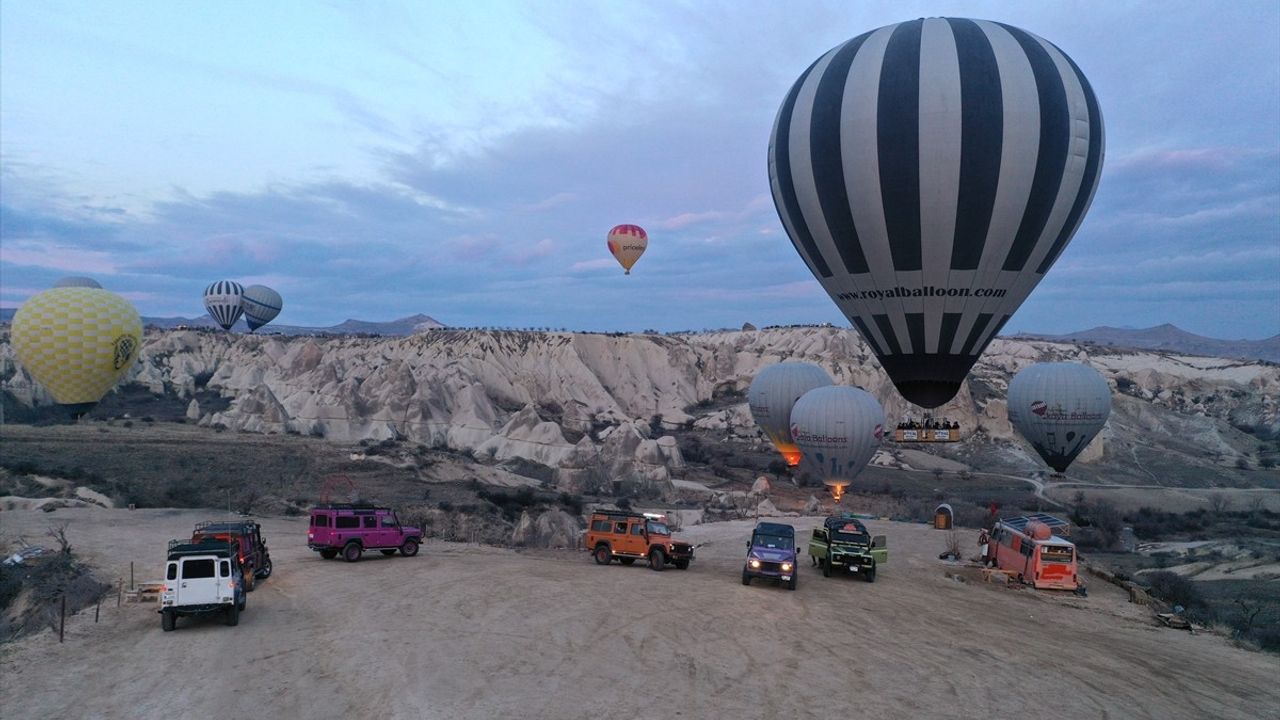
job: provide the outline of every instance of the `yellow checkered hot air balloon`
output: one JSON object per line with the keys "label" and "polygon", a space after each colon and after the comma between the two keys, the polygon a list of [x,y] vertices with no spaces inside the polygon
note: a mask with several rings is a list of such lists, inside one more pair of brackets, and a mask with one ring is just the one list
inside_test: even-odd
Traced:
{"label": "yellow checkered hot air balloon", "polygon": [[70,407],[73,412],[83,413],[99,401],[131,368],[137,359],[142,340],[142,324],[136,309],[124,298],[101,288],[83,287],[55,287],[33,296],[18,309],[12,321],[11,338],[19,363],[51,394],[57,403]]}

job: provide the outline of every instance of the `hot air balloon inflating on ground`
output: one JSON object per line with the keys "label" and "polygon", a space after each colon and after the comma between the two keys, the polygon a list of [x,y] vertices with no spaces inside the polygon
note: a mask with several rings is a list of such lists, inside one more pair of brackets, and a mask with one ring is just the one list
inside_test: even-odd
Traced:
{"label": "hot air balloon inflating on ground", "polygon": [[798,399],[811,389],[832,385],[833,381],[828,373],[816,365],[800,362],[782,362],[761,370],[753,379],[748,392],[748,403],[751,414],[762,431],[783,457],[787,465],[793,467],[800,463],[801,453],[790,434],[790,418],[792,409]]}
{"label": "hot air balloon inflating on ground", "polygon": [[625,270],[625,274],[629,275],[632,268],[647,248],[648,240],[647,233],[639,225],[624,224],[616,226],[610,230],[607,236],[607,245],[610,251]]}
{"label": "hot air balloon inflating on ground", "polygon": [[828,386],[810,390],[796,402],[790,417],[791,435],[802,453],[801,468],[819,478],[831,488],[835,501],[839,502],[846,487],[853,481],[871,459],[883,438],[884,416],[883,408],[874,396],[862,389],[843,386]]}
{"label": "hot air balloon inflating on ground", "polygon": [[282,299],[278,292],[262,285],[253,285],[243,289],[242,302],[242,308],[248,327],[251,332],[270,322],[278,315],[282,308]]}
{"label": "hot air balloon inflating on ground", "polygon": [[210,316],[225,330],[230,330],[242,313],[242,300],[244,289],[240,284],[233,281],[224,280],[213,283],[206,288],[203,298],[205,307]]}
{"label": "hot air balloon inflating on ground", "polygon": [[30,298],[18,309],[12,321],[11,338],[18,361],[36,381],[50,393],[56,402],[78,415],[88,411],[132,368],[141,347],[142,325],[138,313],[127,300],[104,289],[80,286],[48,289]]}
{"label": "hot air balloon inflating on ground", "polygon": [[781,220],[795,248],[828,294],[865,339],[904,398],[927,409],[951,400],[979,356],[1054,263],[1079,226],[1093,198],[1103,161],[1104,133],[1098,102],[1084,74],[1059,48],[1025,31],[1001,23],[954,18],[929,18],[883,27],[852,39],[823,55],[798,78],[781,105],[771,138],[768,165],[773,197]]}
{"label": "hot air balloon inflating on ground", "polygon": [[1045,462],[1058,473],[1063,473],[1104,426],[1111,410],[1111,394],[1108,382],[1094,369],[1080,363],[1036,363],[1018,372],[1009,383],[1007,398],[1007,410],[1010,423],[1033,447]]}

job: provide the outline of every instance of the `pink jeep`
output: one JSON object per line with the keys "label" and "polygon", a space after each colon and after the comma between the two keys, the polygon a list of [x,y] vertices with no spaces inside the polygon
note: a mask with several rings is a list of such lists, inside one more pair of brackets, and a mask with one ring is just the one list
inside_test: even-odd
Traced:
{"label": "pink jeep", "polygon": [[308,538],[308,548],[319,552],[323,559],[332,559],[340,553],[347,562],[357,562],[365,550],[379,550],[385,555],[393,555],[398,549],[404,557],[417,555],[423,532],[418,528],[401,526],[393,510],[366,504],[320,504],[311,510]]}

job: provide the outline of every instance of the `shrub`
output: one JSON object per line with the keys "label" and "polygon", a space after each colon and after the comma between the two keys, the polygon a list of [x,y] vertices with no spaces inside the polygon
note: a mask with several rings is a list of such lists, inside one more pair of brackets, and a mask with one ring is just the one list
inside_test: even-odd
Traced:
{"label": "shrub", "polygon": [[1210,619],[1211,613],[1203,596],[1194,581],[1171,571],[1162,570],[1145,575],[1144,579],[1148,585],[1150,594],[1173,605],[1180,605],[1188,615],[1203,621]]}

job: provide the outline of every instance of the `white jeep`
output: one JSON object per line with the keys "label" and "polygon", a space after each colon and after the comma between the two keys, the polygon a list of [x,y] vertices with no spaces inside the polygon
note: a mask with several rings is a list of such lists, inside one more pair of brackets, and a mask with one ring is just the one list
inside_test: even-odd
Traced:
{"label": "white jeep", "polygon": [[239,613],[246,607],[246,596],[239,556],[233,543],[221,541],[206,541],[199,543],[172,541],[169,547],[160,612],[164,631],[175,630],[177,616],[223,613],[226,625],[238,625]]}

